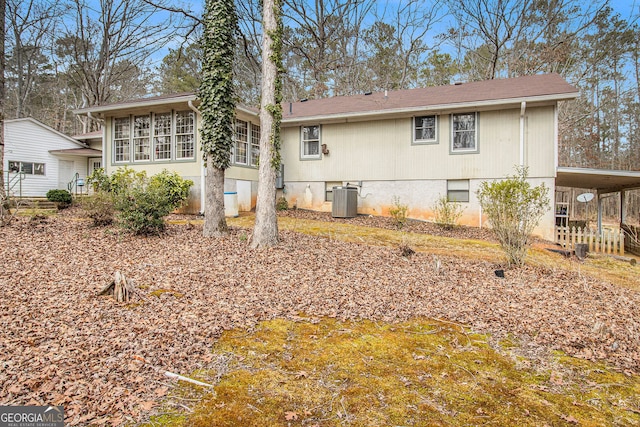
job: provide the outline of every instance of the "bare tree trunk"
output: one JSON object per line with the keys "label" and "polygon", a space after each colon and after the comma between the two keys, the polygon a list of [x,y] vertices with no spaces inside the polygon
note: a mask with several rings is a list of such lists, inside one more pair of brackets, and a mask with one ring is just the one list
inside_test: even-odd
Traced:
{"label": "bare tree trunk", "polygon": [[263,39],[262,89],[260,119],[261,132],[260,143],[259,178],[255,225],[251,243],[251,248],[260,248],[273,246],[278,243],[278,229],[275,203],[276,199],[276,190],[275,186],[276,174],[274,159],[278,158],[278,154],[273,140],[279,136],[274,135],[275,125],[274,109],[281,108],[280,103],[276,101],[276,93],[278,77],[278,66],[274,59],[274,35],[277,31],[280,11],[275,10],[277,0],[263,0]]}
{"label": "bare tree trunk", "polygon": [[5,0],[0,0],[0,193],[3,197],[5,194],[5,183],[4,160],[4,109],[5,87],[5,10],[6,4]]}
{"label": "bare tree trunk", "polygon": [[225,173],[224,169],[219,168],[213,165],[214,162],[207,160],[207,174],[205,180],[205,189],[200,190],[205,192],[205,220],[203,230],[203,237],[218,237],[228,233],[228,228],[225,217],[224,202],[224,177]]}

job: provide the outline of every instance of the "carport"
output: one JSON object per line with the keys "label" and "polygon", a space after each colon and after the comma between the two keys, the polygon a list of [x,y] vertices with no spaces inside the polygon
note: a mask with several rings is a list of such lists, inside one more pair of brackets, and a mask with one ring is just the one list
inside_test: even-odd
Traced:
{"label": "carport", "polygon": [[603,195],[620,192],[620,224],[626,224],[626,192],[631,190],[640,189],[640,172],[634,171],[622,171],[584,168],[558,167],[556,179],[556,187],[567,187],[592,190],[596,193],[598,210],[597,223],[599,233],[602,229],[602,205]]}

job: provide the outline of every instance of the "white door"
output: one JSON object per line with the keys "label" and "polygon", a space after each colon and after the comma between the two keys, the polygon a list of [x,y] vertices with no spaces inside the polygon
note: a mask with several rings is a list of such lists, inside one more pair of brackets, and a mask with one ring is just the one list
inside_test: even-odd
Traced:
{"label": "white door", "polygon": [[74,162],[66,160],[59,160],[58,167],[59,165],[58,174],[58,189],[68,189],[67,185],[74,177]]}
{"label": "white door", "polygon": [[89,158],[89,163],[88,174],[90,175],[97,169],[101,168],[102,159],[100,158],[91,158],[90,160]]}

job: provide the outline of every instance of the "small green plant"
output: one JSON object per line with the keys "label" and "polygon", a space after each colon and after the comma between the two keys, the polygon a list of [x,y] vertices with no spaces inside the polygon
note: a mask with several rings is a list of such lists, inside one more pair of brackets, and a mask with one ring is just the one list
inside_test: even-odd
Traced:
{"label": "small green plant", "polygon": [[390,214],[395,221],[395,224],[398,229],[402,229],[406,223],[407,220],[408,206],[405,204],[400,203],[400,199],[396,196],[394,199],[394,206],[389,209]]}
{"label": "small green plant", "polygon": [[284,211],[289,209],[289,207],[287,199],[283,196],[282,196],[277,200],[276,205],[276,209],[279,211]]}
{"label": "small green plant", "polygon": [[440,196],[434,205],[433,209],[435,216],[435,223],[445,228],[450,229],[456,226],[458,221],[462,215],[464,209],[459,202],[452,201],[446,196]]}
{"label": "small green plant", "polygon": [[115,206],[119,211],[119,222],[126,229],[136,234],[158,234],[165,229],[164,217],[176,209],[184,205],[188,198],[190,188],[194,182],[182,178],[175,172],[164,171],[148,179],[144,173],[124,174],[116,178],[129,183],[126,189],[122,187],[117,187],[119,192],[115,194]]}
{"label": "small green plant", "polygon": [[114,220],[115,212],[114,204],[115,198],[113,194],[105,191],[98,191],[94,194],[81,200],[81,206],[85,212],[86,215],[93,220],[94,226],[104,226],[112,224]]}
{"label": "small green plant", "polygon": [[494,233],[506,255],[510,265],[522,266],[525,262],[532,232],[538,224],[543,214],[548,210],[549,205],[548,188],[543,184],[533,188],[527,180],[528,170],[524,167],[516,167],[516,175],[507,177],[504,181],[482,182],[477,193],[480,204],[490,223]]}
{"label": "small green plant", "polygon": [[49,201],[54,202],[59,210],[64,209],[68,207],[72,204],[72,195],[66,190],[51,189],[47,192],[46,197]]}

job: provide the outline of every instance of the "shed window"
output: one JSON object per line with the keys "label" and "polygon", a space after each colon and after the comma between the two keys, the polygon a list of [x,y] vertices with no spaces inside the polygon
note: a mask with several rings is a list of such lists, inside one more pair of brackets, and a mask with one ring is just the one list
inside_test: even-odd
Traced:
{"label": "shed window", "polygon": [[454,202],[469,202],[469,180],[448,180],[447,183],[447,200]]}

